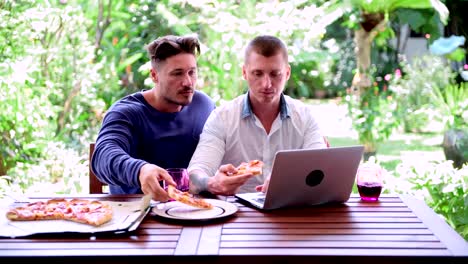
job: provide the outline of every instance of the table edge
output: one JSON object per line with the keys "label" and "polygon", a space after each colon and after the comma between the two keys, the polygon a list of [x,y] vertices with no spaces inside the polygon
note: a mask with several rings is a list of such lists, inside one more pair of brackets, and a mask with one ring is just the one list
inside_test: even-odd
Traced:
{"label": "table edge", "polygon": [[445,244],[450,252],[455,256],[461,256],[468,257],[468,242],[462,237],[449,225],[437,214],[423,201],[416,198],[410,195],[400,195],[400,198],[416,215],[433,233],[437,237],[439,238],[441,242]]}

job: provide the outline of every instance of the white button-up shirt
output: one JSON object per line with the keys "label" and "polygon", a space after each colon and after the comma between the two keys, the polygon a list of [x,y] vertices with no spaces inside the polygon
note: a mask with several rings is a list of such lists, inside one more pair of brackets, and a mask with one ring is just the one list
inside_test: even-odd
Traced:
{"label": "white button-up shirt", "polygon": [[195,152],[190,162],[188,171],[199,170],[204,171],[208,176],[213,176],[221,165],[230,163],[237,167],[241,162],[247,162],[256,158],[264,162],[263,172],[262,176],[255,176],[250,179],[240,188],[238,192],[255,192],[255,186],[262,184],[270,176],[274,158],[277,151],[281,150],[315,148],[326,148],[324,139],[310,107],[299,101],[288,96],[281,95],[280,112],[274,121],[268,135],[260,121],[252,111],[248,98],[248,94],[244,94],[214,110],[209,117],[205,125]]}

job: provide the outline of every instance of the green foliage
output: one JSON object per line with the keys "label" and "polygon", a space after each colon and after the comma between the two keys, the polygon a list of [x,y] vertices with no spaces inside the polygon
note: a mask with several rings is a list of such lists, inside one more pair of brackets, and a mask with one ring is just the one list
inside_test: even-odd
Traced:
{"label": "green foliage", "polygon": [[[78,152],[67,147],[64,143],[50,141],[44,149],[44,155],[34,164],[23,163],[19,162],[14,168],[9,171],[10,180],[8,185],[12,187],[14,186],[26,194],[30,195],[39,194],[71,194],[88,193],[88,156],[85,154],[79,154]],[[0,193],[2,187],[0,181]]]}
{"label": "green foliage", "polygon": [[[332,57],[336,57],[329,53],[321,51],[311,52],[311,53],[304,52],[295,56],[295,61],[291,63],[291,80],[285,89],[285,93],[296,98],[302,97],[309,98],[314,97],[314,92],[323,91],[328,93],[327,89],[330,85],[332,76],[326,72],[332,67],[333,62]],[[330,40],[329,43],[330,49],[338,44],[333,40]]]}
{"label": "green foliage", "polygon": [[445,124],[446,129],[468,129],[468,82],[464,82],[459,84],[452,84],[445,87],[438,87],[434,88],[431,92],[431,97],[433,104],[440,112],[442,117]]}
{"label": "green foliage", "polygon": [[441,114],[434,106],[433,95],[434,91],[442,90],[454,82],[455,75],[452,71],[439,56],[425,55],[414,59],[411,63],[404,61],[402,63],[402,71],[398,70],[389,77],[391,78],[389,88],[395,95],[395,99],[399,104],[399,115],[403,122],[405,131],[440,131],[441,127],[432,120],[442,120]]}
{"label": "green foliage", "polygon": [[66,5],[53,6],[46,2],[38,2],[25,9],[26,3],[22,2],[25,6],[18,8],[12,3],[10,12],[4,12],[6,21],[12,22],[5,30],[0,30],[0,37],[21,35],[22,39],[17,46],[1,46],[5,49],[11,51],[11,55],[3,56],[0,62],[0,102],[4,107],[0,117],[0,146],[1,158],[0,175],[4,175],[15,164],[27,162],[36,162],[42,155],[47,142],[56,137],[72,146],[79,147],[82,140],[89,142],[95,135],[105,105],[98,94],[110,91],[108,87],[115,88],[117,84],[104,66],[106,61],[95,63],[95,46],[86,30],[92,25],[84,16],[80,8]]}
{"label": "green foliage", "polygon": [[432,9],[436,10],[441,19],[445,24],[447,20],[448,16],[448,10],[442,2],[438,0],[350,0],[352,6],[360,9],[367,13],[387,13],[392,12],[396,10],[404,8],[409,9]]}
{"label": "green foliage", "polygon": [[26,45],[30,40],[26,37],[31,30],[24,22],[23,13],[28,9],[35,6],[36,1],[32,0],[22,0],[18,1],[12,0],[0,0],[0,22],[0,62],[10,61],[10,60],[14,61],[19,56],[25,54],[27,45]]}
{"label": "green foliage", "polygon": [[436,11],[429,9],[413,9],[403,8],[395,11],[393,15],[395,20],[401,25],[408,24],[411,29],[418,33],[427,34],[431,37],[428,39],[430,43],[431,42],[437,39],[441,36],[440,27],[441,22],[440,17]]}
{"label": "green foliage", "polygon": [[370,16],[378,14],[382,14],[381,18],[388,24],[376,35],[375,43],[382,47],[388,46],[388,40],[396,35],[391,25],[395,23],[399,25],[403,25],[408,24],[412,30],[430,35],[430,41],[437,39],[440,35],[440,31],[439,27],[440,23],[446,24],[449,12],[446,6],[441,2],[437,0],[350,0],[346,1],[336,0],[327,4],[337,7],[341,7],[344,20],[343,25],[355,30],[361,28],[360,23],[365,22],[377,25],[379,21],[375,21],[370,17],[366,18],[366,16]]}
{"label": "green foliage", "polygon": [[465,50],[461,48],[458,48],[451,53],[446,55],[446,57],[450,60],[454,61],[459,62],[463,61],[466,55],[466,51]]}
{"label": "green foliage", "polygon": [[353,41],[350,37],[339,42],[339,50],[337,54],[337,61],[334,65],[333,73],[335,73],[332,80],[331,85],[335,90],[337,94],[343,96],[347,88],[351,87],[354,74],[356,67],[356,59],[354,54],[354,50],[355,46]]}
{"label": "green foliage", "polygon": [[[245,92],[247,87],[242,77],[241,67],[244,57],[244,48],[250,39],[260,34],[269,34],[277,36],[284,40],[290,51],[290,61],[293,76],[287,86],[286,92],[294,96],[300,96],[309,97],[315,89],[321,89],[331,77],[331,73],[325,70],[332,66],[332,58],[326,48],[320,47],[320,39],[325,30],[321,23],[321,19],[324,15],[322,9],[312,4],[288,2],[273,4],[267,1],[213,1],[210,6],[197,2],[188,2],[187,5],[194,9],[194,13],[174,20],[174,25],[186,25],[199,34],[201,40],[205,45],[199,60],[201,83],[201,87],[216,100],[229,100]],[[177,17],[170,4],[166,11],[173,11],[171,17]]]}
{"label": "green foliage", "polygon": [[[40,155],[43,146],[50,136],[51,129],[48,120],[53,114],[54,109],[48,100],[50,90],[44,90],[38,85],[34,75],[28,73],[25,69],[34,63],[32,56],[28,56],[28,46],[32,38],[26,38],[15,30],[21,30],[22,34],[32,37],[35,31],[29,26],[32,22],[30,18],[24,18],[29,16],[26,8],[19,4],[28,5],[29,1],[15,2],[6,1],[2,7],[2,23],[8,23],[0,32],[0,38],[5,40],[5,44],[1,46],[0,65],[0,103],[3,107],[0,116],[0,175],[5,175],[6,171],[20,161],[28,161]],[[50,111],[36,111],[44,108]],[[11,40],[19,42],[12,44]]]}
{"label": "green foliage", "polygon": [[466,165],[462,168],[458,170],[453,168],[451,161],[437,162],[418,162],[417,159],[412,161],[406,161],[400,164],[396,169],[394,178],[387,179],[385,187],[397,193],[408,193],[417,197],[422,197],[425,201],[436,213],[441,214],[450,225],[466,239],[468,240],[468,166]]}
{"label": "green foliage", "polygon": [[[295,74],[305,72],[313,82],[306,81],[301,87],[294,80],[301,80],[301,77],[292,78],[286,91],[301,96],[311,94],[314,89],[322,87],[327,80],[331,78],[331,72],[318,70],[319,76],[313,76],[317,64],[323,68],[332,65],[331,57],[326,57],[327,52],[320,46],[320,37],[324,30],[320,20],[324,14],[321,9],[307,2],[289,2],[272,4],[268,1],[213,1],[207,2],[155,1],[148,0],[138,1],[127,0],[109,4],[105,1],[75,1],[82,7],[87,18],[102,26],[89,27],[89,33],[104,36],[96,51],[96,60],[107,64],[110,69],[105,74],[118,79],[122,89],[118,92],[113,88],[108,92],[100,91],[98,96],[102,96],[107,108],[121,96],[153,85],[148,76],[150,66],[146,54],[145,45],[162,35],[173,34],[179,35],[197,34],[202,42],[201,56],[199,58],[199,87],[218,101],[231,99],[246,91],[246,84],[242,78],[241,67],[243,60],[243,48],[252,37],[261,34],[270,34],[280,36],[291,48],[291,63]],[[322,53],[321,58],[302,55],[304,53]],[[101,16],[99,10],[103,10]]]}
{"label": "green foliage", "polygon": [[358,133],[360,143],[364,144],[366,151],[372,152],[377,150],[379,144],[388,139],[394,130],[399,125],[399,120],[397,116],[397,102],[394,100],[389,92],[385,90],[380,91],[380,90],[376,83],[372,88],[365,90],[365,92],[359,96],[348,94],[345,99],[349,111],[348,113],[352,120],[353,127]]}

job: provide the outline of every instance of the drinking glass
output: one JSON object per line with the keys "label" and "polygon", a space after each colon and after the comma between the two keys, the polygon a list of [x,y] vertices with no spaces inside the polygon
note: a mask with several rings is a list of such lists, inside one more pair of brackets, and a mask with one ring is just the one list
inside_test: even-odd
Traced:
{"label": "drinking glass", "polygon": [[[189,177],[188,172],[186,168],[169,168],[165,170],[171,175],[171,176],[176,183],[177,184],[176,188],[181,191],[185,192],[189,190]],[[168,187],[164,183],[165,188]]]}
{"label": "drinking glass", "polygon": [[361,199],[362,200],[368,202],[373,202],[377,201],[380,196],[382,190],[383,184],[383,170],[378,164],[372,163],[365,163],[360,165],[357,172],[357,186]]}

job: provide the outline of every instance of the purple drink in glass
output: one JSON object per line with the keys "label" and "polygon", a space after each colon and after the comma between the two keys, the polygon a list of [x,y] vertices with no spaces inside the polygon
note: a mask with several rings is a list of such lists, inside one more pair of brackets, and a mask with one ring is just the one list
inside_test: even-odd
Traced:
{"label": "purple drink in glass", "polygon": [[380,195],[382,190],[382,186],[380,183],[370,182],[362,182],[357,184],[358,189],[360,196],[363,201],[377,201]]}
{"label": "purple drink in glass", "polygon": [[360,196],[362,201],[369,202],[373,202],[377,201],[382,191],[383,183],[383,169],[378,164],[371,162],[367,162],[360,165],[358,169],[357,176],[357,185]]}
{"label": "purple drink in glass", "polygon": [[187,170],[184,168],[168,168],[167,171],[171,176],[176,183],[177,184],[176,188],[181,191],[185,192],[189,191],[189,176]]}

